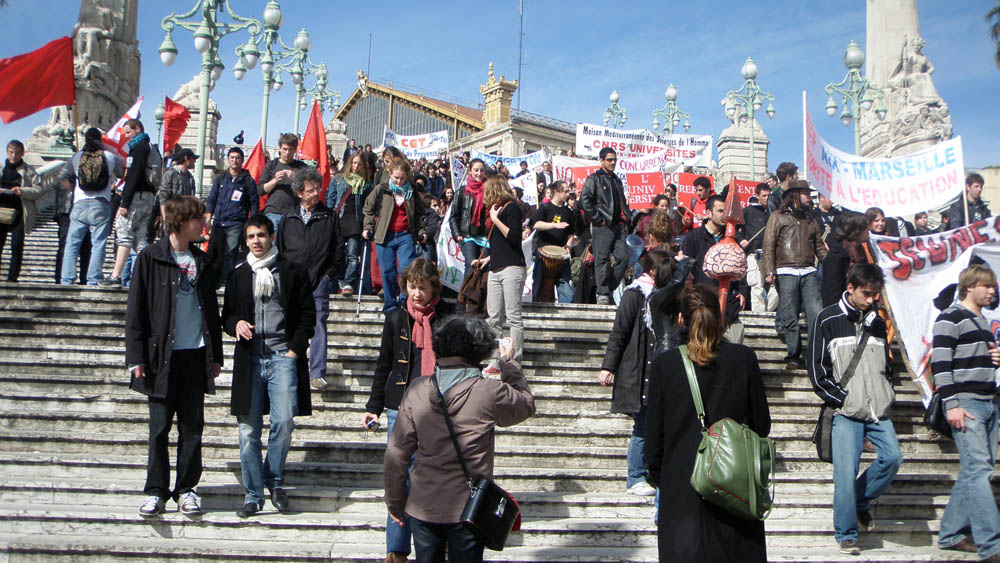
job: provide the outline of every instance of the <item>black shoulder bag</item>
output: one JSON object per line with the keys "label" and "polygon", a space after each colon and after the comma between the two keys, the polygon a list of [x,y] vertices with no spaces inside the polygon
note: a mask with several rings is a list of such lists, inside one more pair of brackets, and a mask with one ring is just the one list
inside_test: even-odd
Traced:
{"label": "black shoulder bag", "polygon": [[[816,446],[818,456],[821,461],[832,462],[832,420],[837,409],[825,404],[821,408],[816,426],[811,440]],[[844,375],[839,384],[844,389],[853,377],[870,335],[869,331],[862,328],[862,337],[850,360]]]}
{"label": "black shoulder bag", "polygon": [[470,495],[459,521],[486,547],[495,551],[503,551],[507,538],[520,514],[519,507],[514,498],[490,479],[479,477],[474,479],[470,474],[456,436],[452,422],[435,374],[431,378],[441,400],[441,406],[450,436],[467,482],[470,488]]}

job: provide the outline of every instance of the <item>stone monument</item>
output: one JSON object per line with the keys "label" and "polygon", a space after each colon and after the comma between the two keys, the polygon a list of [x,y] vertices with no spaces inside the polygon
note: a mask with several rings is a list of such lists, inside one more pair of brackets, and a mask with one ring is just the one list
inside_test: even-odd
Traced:
{"label": "stone monument", "polygon": [[[719,159],[717,177],[720,181],[724,178],[734,177],[744,180],[761,180],[767,172],[769,139],[756,119],[746,115],[741,104],[736,101],[736,112],[731,118],[727,113],[726,118],[733,124],[721,132],[717,143]],[[753,128],[754,153],[753,151],[754,167],[757,178],[751,178],[750,126]],[[721,102],[724,107],[730,102],[725,97]]]}
{"label": "stone monument", "polygon": [[936,90],[932,77],[934,67],[922,51],[926,44],[919,34],[916,0],[867,0],[867,39],[868,61],[866,74],[873,87],[882,89],[888,114],[882,122],[871,112],[861,112],[861,154],[868,157],[884,158],[911,153],[952,137],[953,131],[948,107]]}
{"label": "stone monument", "polygon": [[[331,147],[330,150],[333,156],[340,160],[348,144],[348,138],[346,134],[347,127],[345,122],[334,117],[324,127],[327,145]],[[336,173],[336,169],[331,172]]]}
{"label": "stone monument", "polygon": [[[171,98],[176,102],[185,106],[190,113],[191,117],[184,132],[178,142],[182,147],[196,150],[198,138],[199,123],[201,118],[200,111],[200,97],[201,73],[194,76],[192,80],[182,85]],[[217,134],[221,114],[214,100],[209,99],[205,143],[205,154],[200,156],[203,160],[203,180],[202,185],[211,188],[218,165]],[[211,81],[210,90],[214,89],[215,81]],[[151,131],[150,124],[146,124],[147,131]]]}
{"label": "stone monument", "polygon": [[[136,37],[138,0],[82,0],[79,19],[73,29],[74,63],[76,94],[75,120],[79,136],[92,125],[104,131],[113,126],[139,96],[140,56]],[[71,140],[74,121],[74,110],[67,105],[51,108],[49,122],[36,128],[26,144],[28,162],[39,163],[54,156],[52,149],[62,135],[64,142]],[[147,123],[147,129],[154,124]]]}

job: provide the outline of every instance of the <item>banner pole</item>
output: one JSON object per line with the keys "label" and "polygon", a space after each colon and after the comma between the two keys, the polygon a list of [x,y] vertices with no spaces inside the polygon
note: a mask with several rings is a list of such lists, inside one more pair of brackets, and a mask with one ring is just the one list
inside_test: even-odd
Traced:
{"label": "banner pole", "polygon": [[[963,188],[962,194],[963,204],[963,208],[964,220],[966,227],[969,223],[968,200],[967,189]],[[949,224],[949,229],[954,229],[954,226]]]}
{"label": "banner pole", "polygon": [[807,103],[806,90],[803,88],[802,95],[803,118],[802,127],[803,149],[803,156],[802,165],[805,170],[806,181],[809,181],[809,170],[807,156],[807,122],[808,116]]}

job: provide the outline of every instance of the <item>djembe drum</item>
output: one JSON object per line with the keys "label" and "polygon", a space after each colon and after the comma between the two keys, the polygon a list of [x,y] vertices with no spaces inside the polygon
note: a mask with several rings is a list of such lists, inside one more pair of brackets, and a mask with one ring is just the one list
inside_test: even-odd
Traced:
{"label": "djembe drum", "polygon": [[539,292],[537,301],[551,303],[556,301],[555,296],[555,286],[560,278],[565,267],[566,262],[570,257],[570,252],[566,249],[560,246],[554,245],[547,245],[539,248],[538,251],[542,259],[543,275],[542,284]]}

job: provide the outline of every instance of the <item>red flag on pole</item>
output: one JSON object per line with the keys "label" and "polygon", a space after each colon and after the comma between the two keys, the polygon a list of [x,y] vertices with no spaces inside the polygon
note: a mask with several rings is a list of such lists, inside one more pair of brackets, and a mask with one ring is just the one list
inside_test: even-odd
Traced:
{"label": "red flag on pole", "polygon": [[323,177],[323,183],[321,187],[321,201],[325,201],[326,193],[330,180],[330,170],[325,131],[322,122],[322,113],[318,101],[314,100],[313,106],[300,147],[300,154],[303,159],[314,160],[320,173]]}
{"label": "red flag on pole", "polygon": [[172,100],[168,97],[165,97],[165,106],[163,128],[163,154],[170,153],[186,129],[191,116],[189,110],[183,105]]}
{"label": "red flag on pole", "polygon": [[71,105],[75,104],[75,81],[73,61],[73,46],[71,37],[64,37],[50,42],[41,48],[32,52],[0,60],[0,75],[3,79],[0,83],[0,119],[6,124],[52,106]]}
{"label": "red flag on pole", "polygon": [[144,96],[140,96],[133,106],[119,119],[113,127],[108,130],[102,138],[102,142],[108,151],[115,152],[124,160],[129,154],[127,147],[128,140],[125,136],[123,130],[124,124],[130,119],[137,119]]}
{"label": "red flag on pole", "polygon": [[[266,163],[261,139],[258,142],[246,160],[244,167],[249,173],[256,183],[259,181]],[[260,210],[264,210],[268,196],[269,195],[265,194],[260,197]]]}

